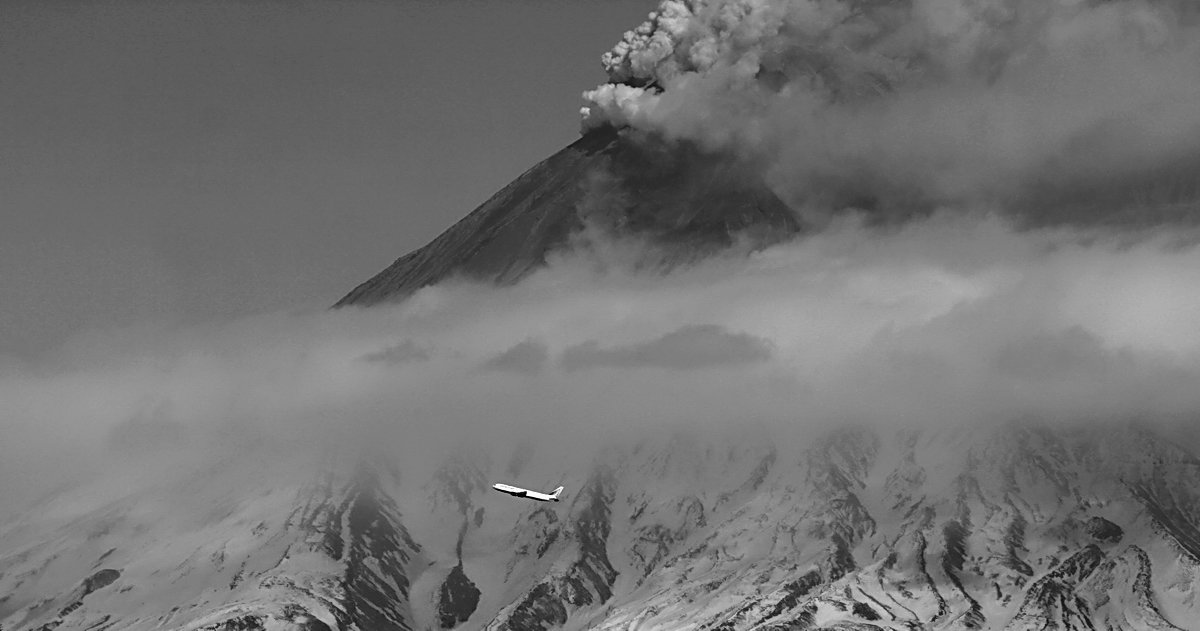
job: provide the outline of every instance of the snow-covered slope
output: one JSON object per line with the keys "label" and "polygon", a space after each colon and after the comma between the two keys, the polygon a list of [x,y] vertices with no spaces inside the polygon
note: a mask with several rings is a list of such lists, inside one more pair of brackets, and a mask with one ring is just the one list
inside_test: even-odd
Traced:
{"label": "snow-covered slope", "polygon": [[[985,432],[842,429],[814,437],[680,432],[598,447],[586,463],[530,448],[465,449],[432,471],[406,470],[404,463],[279,465],[230,460],[160,478],[151,486],[111,478],[47,501],[0,534],[0,624],[5,629],[621,629],[763,630],[772,629],[1199,629],[1200,463],[1175,440],[1133,427],[1068,430],[1015,425]],[[568,488],[563,503],[522,502],[488,489],[497,479]]]}
{"label": "snow-covered slope", "polygon": [[387,480],[374,470],[362,466],[340,477],[328,469],[305,469],[241,457],[173,471],[155,470],[164,477],[146,485],[142,467],[66,493],[34,508],[0,535],[0,625],[5,629],[181,629],[214,631],[220,629],[412,629],[407,601],[409,567],[420,559],[420,548],[403,528],[397,508],[384,491]]}

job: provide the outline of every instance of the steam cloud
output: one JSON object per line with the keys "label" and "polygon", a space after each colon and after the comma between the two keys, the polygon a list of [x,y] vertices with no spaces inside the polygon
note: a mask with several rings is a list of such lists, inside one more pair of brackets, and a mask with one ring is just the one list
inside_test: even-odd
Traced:
{"label": "steam cloud", "polygon": [[583,126],[631,126],[713,150],[732,151],[767,165],[776,189],[818,226],[843,207],[870,210],[885,216],[906,216],[934,205],[987,205],[1014,213],[1030,223],[1144,220],[1147,202],[1164,206],[1200,197],[1195,175],[1200,157],[1200,4],[1183,0],[665,0],[643,25],[630,32],[602,59],[611,81],[584,94]]}

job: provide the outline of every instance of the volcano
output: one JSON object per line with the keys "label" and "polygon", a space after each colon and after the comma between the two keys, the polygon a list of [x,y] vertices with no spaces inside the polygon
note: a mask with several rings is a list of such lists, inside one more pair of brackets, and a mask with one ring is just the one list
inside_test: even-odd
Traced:
{"label": "volcano", "polygon": [[365,306],[401,299],[428,285],[456,276],[476,281],[501,284],[513,283],[545,263],[549,254],[568,248],[585,227],[598,230],[607,237],[631,237],[643,240],[655,250],[649,266],[668,267],[694,260],[743,240],[759,247],[789,238],[801,229],[794,215],[750,167],[728,156],[703,152],[688,143],[669,143],[650,135],[605,127],[593,130],[530,169],[425,246],[407,254],[339,300],[335,306]]}
{"label": "volcano", "polygon": [[[733,416],[723,428],[644,428],[566,450],[548,437],[456,446],[454,453],[415,464],[385,453],[329,455],[319,444],[241,439],[177,458],[184,435],[135,423],[116,434],[113,458],[120,464],[151,448],[168,452],[161,463],[137,464],[47,497],[0,530],[0,630],[11,631],[536,631],[595,629],[605,631],[1010,631],[1179,630],[1200,628],[1200,456],[1184,432],[1117,421],[1074,427],[1054,420],[920,427],[806,425],[798,408],[794,425],[758,429]],[[736,161],[637,135],[594,131],[526,173],[448,231],[348,294],[338,305],[368,305],[402,299],[421,287],[457,276],[500,285],[520,280],[556,253],[585,246],[588,230],[645,241],[659,266],[680,265],[742,242],[765,245],[795,235],[801,228],[783,203]],[[519,502],[491,490],[495,480],[520,480],[540,488],[565,487],[560,503]],[[401,441],[411,439],[402,417],[394,428]]]}
{"label": "volcano", "polygon": [[[47,497],[0,530],[0,631],[576,631],[1010,631],[1179,630],[1200,628],[1200,456],[1183,430],[1109,421],[1076,426],[1050,419],[983,426],[806,425],[802,406],[782,426],[755,427],[733,414],[721,428],[646,426],[567,449],[547,435],[462,446],[415,464],[386,452],[337,454],[297,438],[224,441],[215,453],[185,453],[183,432],[135,422],[115,433],[113,458],[120,465],[144,451],[167,451],[160,464],[137,464]],[[518,281],[559,252],[586,247],[589,232],[647,243],[651,266],[677,266],[743,242],[759,247],[796,235],[802,228],[775,195],[736,160],[630,133],[600,129],[531,169],[441,236],[349,293],[338,305],[369,305],[401,299],[430,284],[457,277],[501,285]],[[518,502],[491,489],[494,480],[519,480],[537,488],[566,487],[558,503]],[[420,443],[400,417],[388,438]]]}

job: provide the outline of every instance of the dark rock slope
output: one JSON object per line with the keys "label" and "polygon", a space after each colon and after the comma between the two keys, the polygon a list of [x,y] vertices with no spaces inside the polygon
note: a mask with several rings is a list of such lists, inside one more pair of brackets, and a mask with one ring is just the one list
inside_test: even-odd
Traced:
{"label": "dark rock slope", "polygon": [[416,290],[455,275],[502,284],[513,282],[544,263],[551,252],[568,246],[586,225],[601,233],[638,237],[658,246],[656,256],[643,263],[653,266],[670,265],[691,260],[743,238],[753,243],[767,243],[788,238],[800,229],[792,213],[765,185],[758,175],[727,157],[704,154],[685,144],[668,144],[627,131],[596,129],[524,173],[427,245],[409,253],[343,297],[335,306],[368,305],[404,298]]}

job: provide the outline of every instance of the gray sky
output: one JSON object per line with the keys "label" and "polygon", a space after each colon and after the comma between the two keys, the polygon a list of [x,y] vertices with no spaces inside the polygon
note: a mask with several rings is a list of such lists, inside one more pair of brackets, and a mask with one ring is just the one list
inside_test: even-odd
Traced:
{"label": "gray sky", "polygon": [[577,137],[580,92],[603,80],[598,57],[654,6],[651,0],[460,0],[372,2],[26,2],[0,2],[0,241],[0,354],[34,356],[84,331],[155,323],[205,321],[282,308],[322,308],[402,254],[426,242],[516,175]]}

